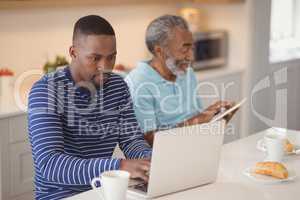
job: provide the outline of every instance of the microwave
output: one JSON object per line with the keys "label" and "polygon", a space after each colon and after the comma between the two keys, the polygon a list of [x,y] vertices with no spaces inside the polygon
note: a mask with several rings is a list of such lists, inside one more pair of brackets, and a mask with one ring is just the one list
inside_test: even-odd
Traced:
{"label": "microwave", "polygon": [[194,41],[194,60],[193,67],[195,70],[204,69],[215,67],[219,67],[227,65],[228,40],[228,35],[226,31],[221,30],[217,30],[215,31],[199,32],[193,33]]}

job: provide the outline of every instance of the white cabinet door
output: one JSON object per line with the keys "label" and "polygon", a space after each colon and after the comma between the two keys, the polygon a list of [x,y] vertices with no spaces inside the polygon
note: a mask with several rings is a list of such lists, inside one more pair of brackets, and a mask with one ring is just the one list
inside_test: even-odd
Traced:
{"label": "white cabinet door", "polygon": [[9,159],[9,120],[5,118],[0,120],[0,132],[1,136],[0,143],[0,155],[1,153],[0,159],[1,157],[0,164],[0,187],[1,187],[0,191],[1,191],[0,195],[0,199],[2,200],[6,200],[10,199],[9,193],[10,179],[9,174],[10,170]]}
{"label": "white cabinet door", "polygon": [[10,171],[10,195],[11,199],[33,199],[33,173],[34,175],[33,163],[30,144],[28,140],[27,121],[27,114],[17,116],[9,118],[9,139]]}
{"label": "white cabinet door", "polygon": [[11,174],[10,178],[11,182],[10,190],[11,196],[16,196],[30,192],[33,193],[33,174],[32,157],[28,142],[21,142],[23,143],[18,143],[10,145],[10,156]]}
{"label": "white cabinet door", "polygon": [[10,199],[13,200],[34,200],[34,196],[32,192],[28,192],[30,193],[23,194],[14,198],[15,199]]}
{"label": "white cabinet door", "polygon": [[28,140],[27,122],[27,117],[26,113],[21,115],[9,118],[9,130],[10,128],[9,135],[9,142],[12,143],[23,142]]}
{"label": "white cabinet door", "polygon": [[[242,85],[242,72],[238,72],[233,74],[221,76],[220,77],[207,80],[199,80],[199,84],[198,92],[201,97],[204,109],[205,108],[210,105],[214,102],[220,100],[239,101],[242,97],[241,93]],[[239,110],[228,124],[225,132],[224,143],[227,143],[240,138],[240,127],[242,114]]]}

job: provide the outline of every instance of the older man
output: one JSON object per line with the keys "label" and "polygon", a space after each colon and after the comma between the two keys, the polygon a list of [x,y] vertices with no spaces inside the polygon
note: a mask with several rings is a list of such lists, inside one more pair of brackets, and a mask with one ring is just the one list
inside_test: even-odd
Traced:
{"label": "older man", "polygon": [[[93,178],[100,176],[102,172],[109,170],[122,169],[130,172],[133,178],[141,178],[147,181],[147,175],[150,165],[151,150],[140,130],[133,111],[129,90],[123,78],[111,72],[115,62],[116,54],[116,40],[113,28],[106,20],[99,16],[92,15],[83,17],[75,23],[73,35],[73,43],[69,50],[72,61],[68,67],[46,75],[32,86],[29,98],[29,134],[34,162],[35,172],[35,190],[37,200],[52,200],[61,199],[92,188],[89,184]],[[128,159],[111,158],[114,149],[118,143]]]}
{"label": "older man", "polygon": [[[126,81],[129,86],[134,103],[135,112],[140,125],[145,133],[145,137],[149,144],[152,145],[154,133],[161,129],[165,129],[208,122],[223,108],[227,109],[233,106],[233,102],[221,101],[217,102],[203,111],[201,101],[197,95],[197,80],[194,72],[190,65],[193,60],[193,38],[184,19],[178,16],[168,15],[164,15],[152,21],[148,27],[146,33],[146,44],[153,57],[150,61],[139,62],[136,68],[126,77]],[[232,115],[227,118],[228,121]]]}

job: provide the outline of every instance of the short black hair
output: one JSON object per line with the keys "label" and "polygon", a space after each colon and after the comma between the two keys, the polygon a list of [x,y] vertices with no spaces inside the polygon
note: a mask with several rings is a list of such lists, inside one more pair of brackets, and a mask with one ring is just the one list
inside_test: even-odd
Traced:
{"label": "short black hair", "polygon": [[113,28],[109,22],[105,19],[97,15],[89,15],[87,16],[82,17],[75,23],[73,33],[73,40],[74,42],[76,38],[79,34],[88,35],[110,35],[115,36],[115,33]]}

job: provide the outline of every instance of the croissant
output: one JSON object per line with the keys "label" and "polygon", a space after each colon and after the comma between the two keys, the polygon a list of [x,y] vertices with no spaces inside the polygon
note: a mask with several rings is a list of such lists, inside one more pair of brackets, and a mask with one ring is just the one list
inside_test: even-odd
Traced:
{"label": "croissant", "polygon": [[269,162],[258,162],[255,167],[254,170],[255,173],[265,175],[271,176],[280,179],[284,179],[288,178],[288,172],[285,166],[282,164],[278,162],[273,162],[267,161]]}
{"label": "croissant", "polygon": [[291,143],[290,142],[288,139],[286,139],[284,145],[284,147],[285,151],[289,153],[293,151],[294,149],[294,145]]}

